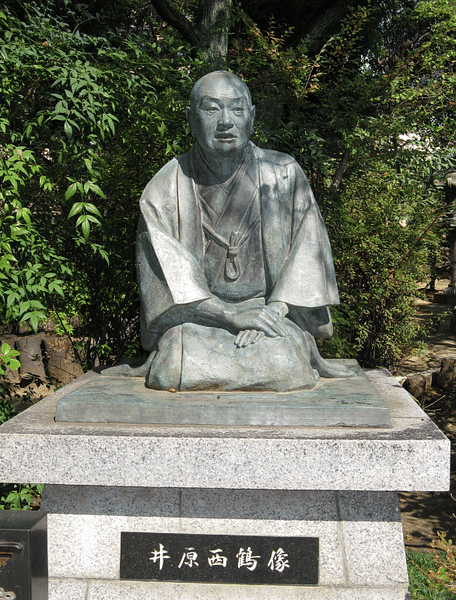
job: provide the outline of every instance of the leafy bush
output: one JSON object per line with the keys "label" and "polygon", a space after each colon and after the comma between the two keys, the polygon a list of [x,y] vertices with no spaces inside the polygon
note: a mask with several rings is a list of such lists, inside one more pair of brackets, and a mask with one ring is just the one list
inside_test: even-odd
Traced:
{"label": "leafy bush", "polygon": [[[49,1],[42,6],[27,4],[22,20],[6,10],[0,13],[0,91],[3,101],[0,106],[0,199],[4,208],[0,215],[0,306],[6,322],[17,328],[20,322],[28,322],[35,329],[55,311],[63,316],[79,313],[81,327],[77,333],[87,340],[85,352],[89,369],[97,358],[97,348],[113,348],[103,359],[120,358],[130,342],[138,336],[138,297],[135,279],[134,242],[140,194],[146,183],[166,161],[185,150],[189,143],[182,125],[191,86],[184,49],[165,31],[158,45],[144,30],[137,33],[111,32],[110,39],[85,34],[71,28]],[[78,22],[78,16],[73,10],[70,21]]]}
{"label": "leafy bush", "polygon": [[440,534],[438,541],[433,543],[433,549],[432,553],[424,552],[420,553],[408,551],[407,554],[411,596],[412,600],[451,600],[454,596],[456,592],[456,557],[454,548],[451,540],[446,540],[444,535]]}
{"label": "leafy bush", "polygon": [[[274,34],[273,23],[269,32],[262,32],[240,12],[244,32],[243,45],[232,50],[230,64],[243,75],[251,86],[260,122],[256,132],[258,143],[292,154],[303,167],[308,176],[326,220],[332,245],[342,304],[333,310],[335,333],[334,339],[323,344],[324,353],[332,357],[354,356],[365,366],[391,366],[413,346],[419,331],[413,318],[416,313],[417,284],[429,275],[428,256],[436,251],[442,200],[430,186],[434,174],[449,165],[454,155],[454,111],[449,112],[454,63],[434,53],[432,45],[417,45],[416,53],[428,59],[427,64],[420,58],[420,77],[426,70],[431,78],[440,69],[438,90],[446,92],[439,105],[425,101],[429,93],[437,93],[427,80],[409,80],[406,67],[415,65],[412,54],[397,62],[397,69],[380,69],[365,50],[365,34],[377,17],[371,7],[352,9],[342,24],[342,30],[328,41],[317,57],[309,57],[303,44],[294,48],[286,45],[287,31],[282,37]],[[443,32],[442,22],[448,23],[448,11],[440,0],[436,0],[432,33],[425,34],[434,40],[442,38],[447,47],[454,46],[454,38]],[[402,29],[427,30],[430,25],[419,2],[417,9],[402,13]],[[442,152],[435,152],[433,144],[441,144]],[[442,113],[444,102],[449,110]],[[349,156],[348,167],[343,166]],[[416,118],[415,105],[420,116]]]}
{"label": "leafy bush", "polygon": [[[170,159],[186,150],[191,142],[183,114],[194,79],[211,69],[165,27],[149,22],[146,28],[110,29],[112,19],[97,27],[87,5],[52,2],[23,4],[20,19],[5,8],[0,13],[0,169],[0,308],[12,328],[25,321],[35,329],[52,314],[61,315],[63,324],[74,313],[80,317],[74,335],[84,339],[82,351],[89,369],[96,361],[109,362],[131,352],[139,333],[138,293],[135,278],[134,243],[139,197],[147,181]],[[433,249],[439,212],[438,201],[428,188],[434,174],[455,163],[453,105],[456,26],[454,0],[422,0],[384,20],[393,24],[399,38],[412,34],[412,50],[395,54],[378,27],[377,47],[368,51],[367,34],[379,20],[372,6],[354,8],[317,56],[310,56],[303,41],[295,47],[287,43],[292,31],[277,36],[274,23],[264,32],[238,10],[236,32],[226,64],[246,79],[258,109],[255,142],[292,154],[304,167],[325,216],[332,240],[343,306],[334,313],[337,336],[326,348],[331,355],[356,355],[364,364],[391,365],[417,334],[413,322],[416,281],[426,274],[428,252]],[[351,158],[339,186],[346,157]]]}
{"label": "leafy bush", "polygon": [[416,310],[417,282],[424,279],[429,270],[428,261],[429,248],[436,239],[432,237],[438,220],[439,201],[434,196],[425,194],[425,187],[397,176],[396,172],[378,159],[374,164],[365,163],[365,172],[350,173],[335,202],[328,212],[328,226],[332,240],[341,298],[341,306],[335,309],[336,338],[326,345],[327,351],[336,356],[356,355],[365,366],[393,366],[403,353],[414,345],[419,329],[414,317]]}
{"label": "leafy bush", "polygon": [[43,490],[43,485],[17,484],[5,484],[0,486],[0,510],[32,510],[39,507],[39,503]]}

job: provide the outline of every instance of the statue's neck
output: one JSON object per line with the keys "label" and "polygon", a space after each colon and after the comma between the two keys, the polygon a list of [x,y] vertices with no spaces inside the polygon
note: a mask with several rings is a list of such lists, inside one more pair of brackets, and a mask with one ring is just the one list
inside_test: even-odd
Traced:
{"label": "statue's neck", "polygon": [[245,148],[242,152],[231,157],[219,157],[207,153],[200,147],[200,151],[205,161],[213,173],[221,183],[225,182],[235,175],[245,158]]}

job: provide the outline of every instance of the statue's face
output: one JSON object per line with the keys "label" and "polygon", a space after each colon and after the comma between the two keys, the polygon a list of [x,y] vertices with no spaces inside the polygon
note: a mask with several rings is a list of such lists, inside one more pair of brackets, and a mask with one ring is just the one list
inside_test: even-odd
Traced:
{"label": "statue's face", "polygon": [[253,130],[255,108],[250,104],[244,87],[237,79],[227,74],[215,73],[204,78],[197,90],[194,107],[187,109],[187,116],[193,134],[205,152],[221,158],[235,156],[243,152],[248,143]]}

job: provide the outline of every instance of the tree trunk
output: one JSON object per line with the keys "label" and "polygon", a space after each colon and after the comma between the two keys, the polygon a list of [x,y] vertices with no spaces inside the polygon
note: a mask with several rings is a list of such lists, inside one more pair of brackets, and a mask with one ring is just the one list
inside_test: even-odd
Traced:
{"label": "tree trunk", "polygon": [[203,0],[201,8],[201,21],[202,29],[206,32],[207,40],[207,53],[209,57],[213,62],[215,67],[219,68],[225,65],[228,48],[228,38],[231,21],[232,0]]}
{"label": "tree trunk", "polygon": [[43,382],[46,381],[46,376],[44,368],[41,347],[43,337],[42,334],[37,334],[15,339],[16,341],[15,345],[20,354],[19,359],[21,363],[20,372],[21,378],[25,379],[34,376],[38,378]]}
{"label": "tree trunk", "polygon": [[169,0],[151,0],[160,17],[179,32],[186,41],[199,50],[203,51],[213,63],[214,68],[224,67],[228,48],[228,38],[232,12],[232,0],[202,0],[197,20],[193,23],[170,4]]}
{"label": "tree trunk", "polygon": [[44,338],[44,345],[47,361],[47,370],[51,379],[54,379],[63,384],[67,384],[83,374],[83,370],[74,353],[70,340],[66,337],[60,337],[55,336]]}
{"label": "tree trunk", "polygon": [[337,172],[334,177],[331,186],[331,191],[336,191],[339,186],[345,169],[347,164],[350,157],[350,150],[347,148],[345,151]]}

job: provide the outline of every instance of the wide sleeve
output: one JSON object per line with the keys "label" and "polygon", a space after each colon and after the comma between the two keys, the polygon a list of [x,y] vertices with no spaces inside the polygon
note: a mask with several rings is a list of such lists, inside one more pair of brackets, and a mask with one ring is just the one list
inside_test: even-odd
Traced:
{"label": "wide sleeve", "polygon": [[[138,227],[136,249],[137,268],[141,305],[141,333],[143,346],[147,350],[151,349],[160,333],[171,324],[173,308],[206,299],[211,296],[199,262],[188,247],[184,247],[179,238],[179,195],[178,182],[179,162],[175,160],[169,163],[151,180],[145,189],[140,201],[140,217]],[[193,202],[194,220],[198,220],[197,207]],[[186,197],[186,209],[192,203]],[[187,219],[191,219],[193,215],[187,215]]]}
{"label": "wide sleeve", "polygon": [[[288,176],[278,175],[280,203],[288,205],[287,218],[282,218],[281,223],[286,230],[285,235],[290,241],[279,273],[270,296],[270,301],[281,301],[298,307],[309,308],[325,307],[339,303],[339,298],[329,238],[318,206],[306,177],[299,165],[294,161],[285,167]],[[286,181],[286,189],[280,191],[280,181]]]}

